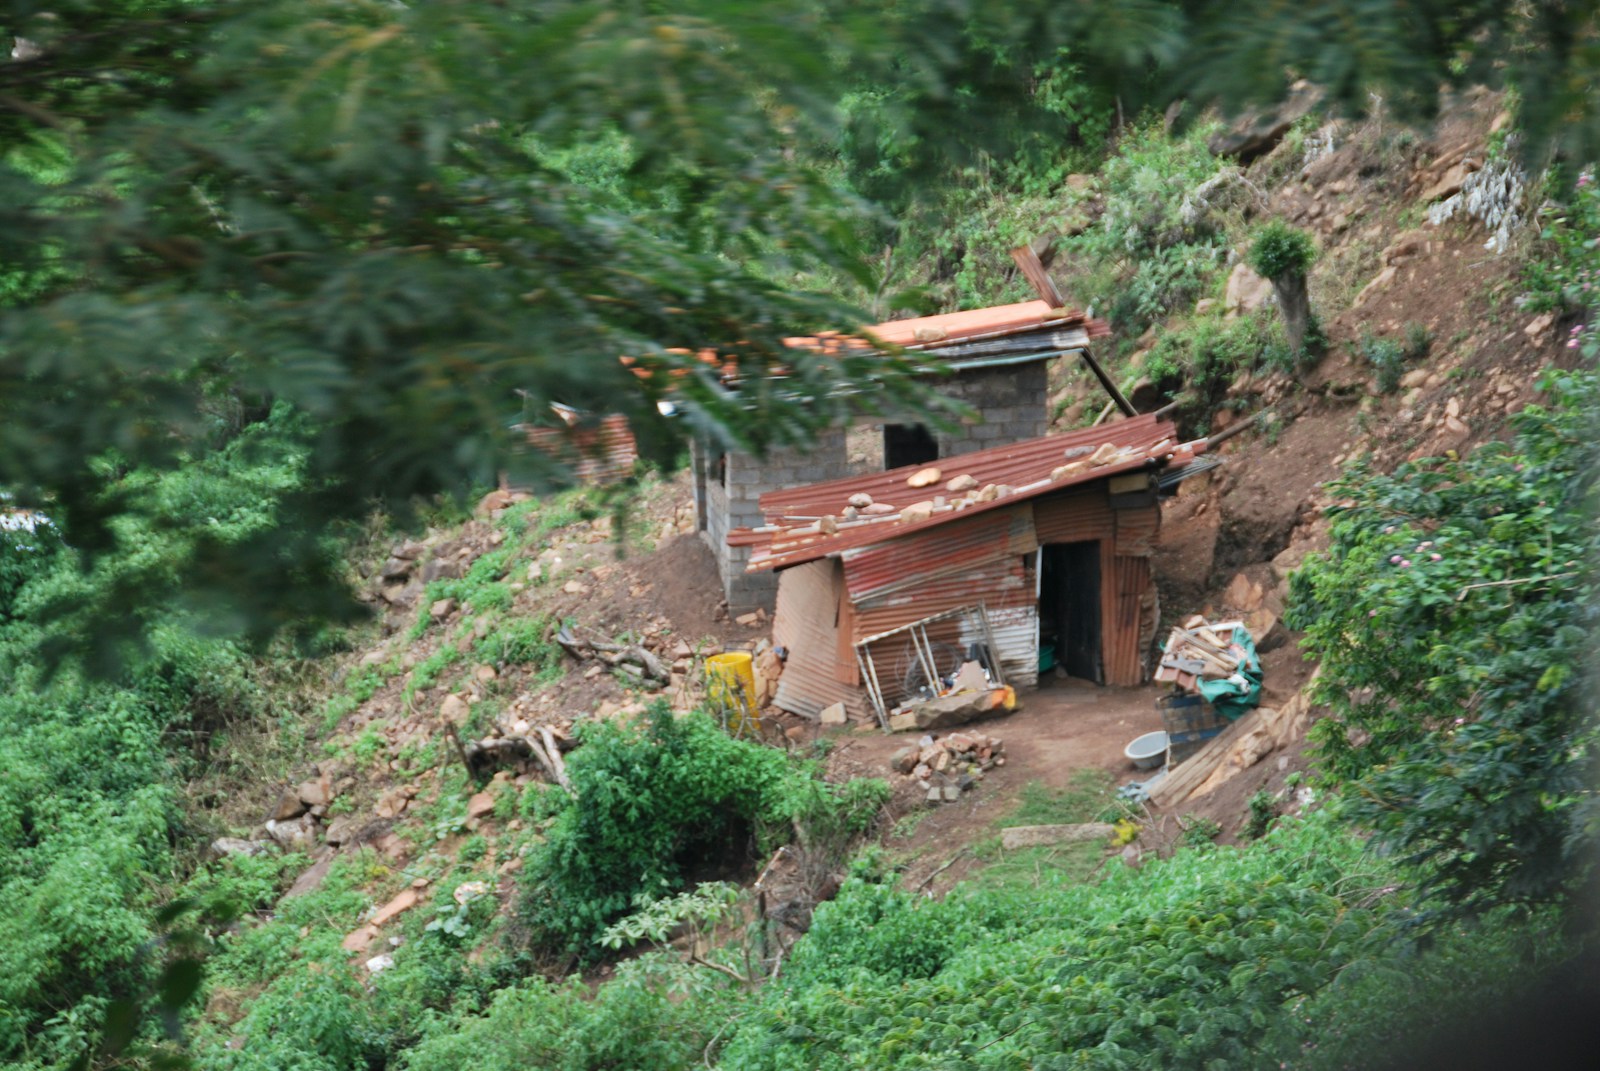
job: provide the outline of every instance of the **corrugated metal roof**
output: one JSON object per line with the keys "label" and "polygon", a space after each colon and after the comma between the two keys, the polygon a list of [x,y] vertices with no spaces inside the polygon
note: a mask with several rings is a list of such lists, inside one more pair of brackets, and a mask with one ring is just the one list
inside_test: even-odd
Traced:
{"label": "corrugated metal roof", "polygon": [[1030,553],[1037,547],[1030,505],[1023,503],[1008,510],[983,513],[921,534],[844,551],[846,583],[852,600],[861,602],[908,585],[924,586],[929,579],[948,573],[967,570],[978,563]]}
{"label": "corrugated metal roof", "polygon": [[[1203,441],[1178,445],[1175,424],[1145,414],[1102,426],[940,459],[931,466],[940,469],[939,483],[918,490],[908,487],[905,480],[924,466],[913,465],[878,473],[769,492],[759,499],[768,524],[756,529],[737,529],[728,535],[729,544],[753,546],[749,571],[780,568],[850,549],[898,539],[910,533],[944,525],[977,513],[1008,508],[1023,500],[1122,473],[1189,461],[1204,448]],[[920,501],[935,501],[936,508],[926,520],[901,521],[898,512],[840,522],[834,535],[823,534],[817,522],[822,517],[843,518],[851,495],[866,494],[876,503],[902,508]],[[980,490],[992,484],[1005,492],[988,501],[977,500],[978,490],[957,494],[945,489],[946,482],[961,474],[973,477]],[[1071,462],[1083,462],[1108,443],[1118,451],[1103,465],[1087,465],[1052,480],[1052,475]]]}

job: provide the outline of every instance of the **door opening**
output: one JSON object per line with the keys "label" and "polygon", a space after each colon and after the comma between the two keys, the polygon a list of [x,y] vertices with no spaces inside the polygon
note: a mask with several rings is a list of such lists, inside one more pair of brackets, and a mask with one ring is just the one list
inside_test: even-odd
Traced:
{"label": "door opening", "polygon": [[1069,676],[1104,684],[1101,644],[1101,593],[1100,546],[1098,541],[1073,542],[1042,546],[1039,609],[1041,646],[1054,652],[1056,662]]}
{"label": "door opening", "polygon": [[919,424],[913,425],[886,424],[883,428],[884,458],[885,471],[905,466],[926,464],[939,458],[938,442],[927,428]]}

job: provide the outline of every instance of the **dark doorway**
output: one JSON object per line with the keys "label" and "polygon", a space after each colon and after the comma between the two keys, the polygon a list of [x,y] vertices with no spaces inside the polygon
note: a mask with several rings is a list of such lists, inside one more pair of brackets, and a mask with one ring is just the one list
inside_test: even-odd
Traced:
{"label": "dark doorway", "polygon": [[886,424],[883,429],[884,453],[884,464],[886,470],[912,465],[926,464],[939,458],[938,442],[927,428],[921,425],[908,425]]}
{"label": "dark doorway", "polygon": [[1045,545],[1042,550],[1039,613],[1042,645],[1054,650],[1057,664],[1071,676],[1102,684],[1100,588],[1101,580],[1099,541],[1084,542]]}

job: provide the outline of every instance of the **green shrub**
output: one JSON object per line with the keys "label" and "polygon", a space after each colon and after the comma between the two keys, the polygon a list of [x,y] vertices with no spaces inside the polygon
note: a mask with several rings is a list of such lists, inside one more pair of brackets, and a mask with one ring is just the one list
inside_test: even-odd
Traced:
{"label": "green shrub", "polygon": [[1248,259],[1252,268],[1263,277],[1269,280],[1306,275],[1316,256],[1315,245],[1309,233],[1294,227],[1279,219],[1274,219],[1265,225],[1258,233],[1250,249]]}
{"label": "green shrub", "polygon": [[762,853],[788,837],[794,820],[833,821],[845,830],[861,827],[862,800],[882,800],[882,787],[847,788],[836,798],[778,750],[728,737],[703,713],[674,717],[663,702],[651,707],[648,724],[580,723],[583,744],[568,764],[574,790],[548,833],[548,839],[524,867],[524,915],[536,942],[590,954],[602,929],[643,903],[678,891],[697,866]]}
{"label": "green shrub", "polygon": [[1288,619],[1322,667],[1315,697],[1333,710],[1311,729],[1325,779],[1349,786],[1347,808],[1389,847],[1420,863],[1425,889],[1446,909],[1471,912],[1506,903],[1561,902],[1582,875],[1592,834],[1580,805],[1592,792],[1587,754],[1600,730],[1582,684],[1593,620],[1596,450],[1591,418],[1597,389],[1593,372],[1542,376],[1552,407],[1530,405],[1516,415],[1514,444],[1487,443],[1465,459],[1427,459],[1402,465],[1386,477],[1358,464],[1327,488],[1332,499],[1346,503],[1332,516],[1330,548],[1292,575]]}

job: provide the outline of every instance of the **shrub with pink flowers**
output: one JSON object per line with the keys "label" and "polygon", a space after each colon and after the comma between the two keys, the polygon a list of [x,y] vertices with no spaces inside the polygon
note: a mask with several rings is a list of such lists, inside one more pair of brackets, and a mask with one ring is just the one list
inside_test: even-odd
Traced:
{"label": "shrub with pink flowers", "polygon": [[1485,445],[1466,459],[1429,459],[1401,466],[1391,476],[1357,468],[1329,487],[1345,505],[1332,519],[1330,551],[1312,559],[1292,577],[1289,622],[1307,633],[1304,644],[1322,664],[1317,698],[1333,712],[1312,729],[1325,779],[1345,787],[1349,815],[1419,866],[1424,888],[1447,913],[1563,901],[1570,893],[1596,830],[1592,769],[1600,736],[1586,673],[1597,615],[1593,566],[1597,540],[1595,489],[1600,452],[1593,423],[1598,378],[1586,373],[1546,373],[1540,383],[1553,402],[1519,413],[1514,443]]}
{"label": "shrub with pink flowers", "polygon": [[1545,221],[1541,236],[1546,243],[1550,256],[1533,261],[1526,270],[1526,281],[1530,288],[1526,307],[1533,310],[1556,310],[1578,314],[1580,320],[1569,328],[1564,344],[1591,359],[1600,354],[1600,185],[1589,170],[1578,176],[1565,203],[1552,206],[1544,210]]}

